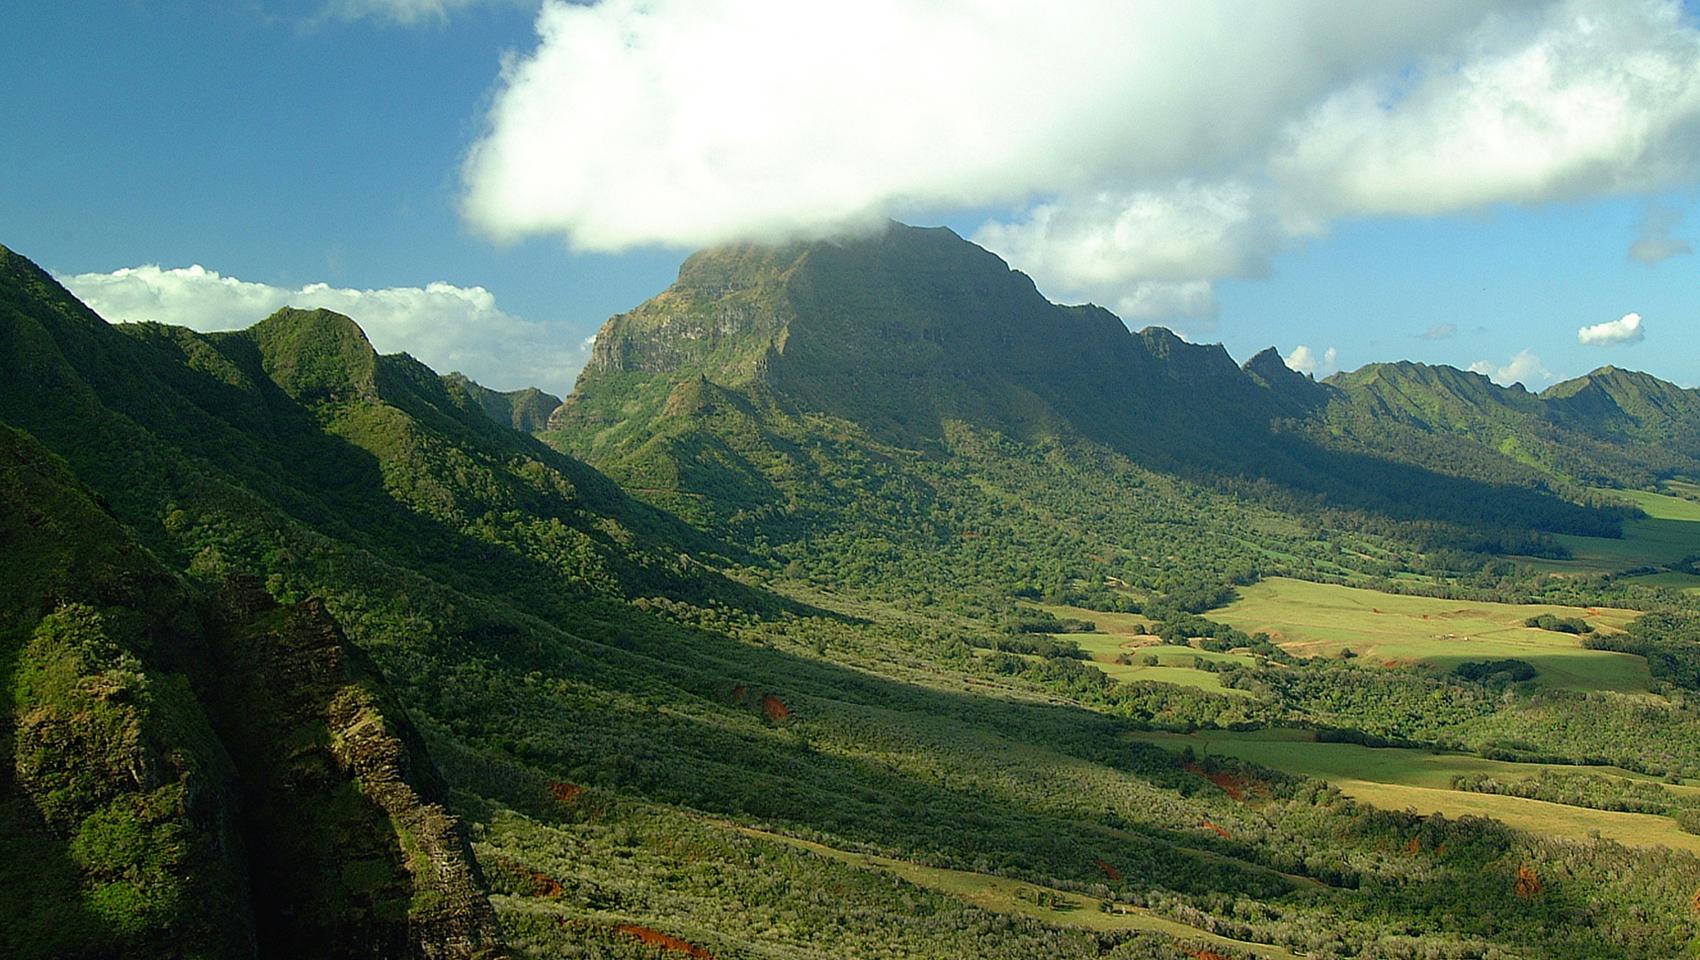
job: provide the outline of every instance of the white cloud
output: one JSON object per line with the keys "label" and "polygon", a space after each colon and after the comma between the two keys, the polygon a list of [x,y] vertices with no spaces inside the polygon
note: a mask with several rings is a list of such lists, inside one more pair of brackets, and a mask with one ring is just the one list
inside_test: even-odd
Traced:
{"label": "white cloud", "polygon": [[1580,328],[1577,334],[1578,343],[1584,345],[1607,345],[1640,343],[1645,337],[1642,317],[1637,313],[1631,312],[1614,321],[1608,321]]}
{"label": "white cloud", "polygon": [[1470,0],[1388,5],[1371,17],[1344,16],[1335,0],[1263,4],[1078,0],[1043,12],[998,0],[871,0],[853,5],[764,0],[609,0],[589,6],[549,0],[539,14],[537,49],[509,63],[489,115],[489,128],[465,162],[465,213],[474,224],[500,238],[557,232],[579,250],[614,250],[646,244],[694,245],[738,238],[817,233],[907,210],[1022,204],[1038,196],[1139,195],[1140,186],[1231,167],[1262,152],[1290,118],[1348,77],[1391,68],[1461,32],[1482,15]]}
{"label": "white cloud", "polygon": [[1629,257],[1650,266],[1676,256],[1692,254],[1692,248],[1689,243],[1673,236],[1672,232],[1681,222],[1681,213],[1669,207],[1650,205],[1638,227],[1638,236],[1629,249]]}
{"label": "white cloud", "polygon": [[380,352],[406,351],[439,372],[459,371],[498,390],[534,385],[563,394],[588,357],[588,348],[545,324],[524,320],[500,310],[488,289],[435,282],[425,286],[364,290],[332,287],[321,282],[294,289],[231,278],[200,266],[172,269],[149,265],[112,271],[59,277],[63,284],[104,318],[115,322],[149,320],[189,327],[204,332],[245,328],[284,306],[329,309],[355,318]]}
{"label": "white cloud", "polygon": [[1693,179],[1697,172],[1694,147],[1700,131],[1700,32],[1687,22],[1678,3],[1649,0],[1574,0],[1554,5],[1537,18],[1492,16],[1456,51],[1441,51],[1414,75],[1394,74],[1357,83],[1335,92],[1288,132],[1288,142],[1272,160],[1272,171],[1291,201],[1319,215],[1439,214],[1499,203],[1524,203],[1644,190]]}
{"label": "white cloud", "polygon": [[[1371,17],[1330,0],[1267,4],[1078,0],[1042,15],[1000,0],[872,0],[851,6],[767,0],[546,0],[537,20],[538,46],[506,63],[485,131],[463,164],[467,220],[498,239],[558,234],[574,249],[602,251],[826,234],[889,216],[962,209],[997,210],[973,237],[1031,274],[1051,297],[1115,304],[1131,319],[1214,316],[1214,281],[1262,276],[1282,249],[1324,234],[1341,218],[1444,215],[1504,203],[1534,203],[1650,190],[1700,181],[1700,34],[1677,0],[1537,0],[1488,8],[1470,1],[1378,5]],[[1640,248],[1649,257],[1678,251],[1673,241]]]}
{"label": "white cloud", "polygon": [[1113,301],[1113,309],[1125,320],[1150,321],[1166,321],[1187,320],[1192,329],[1200,331],[1211,329],[1219,308],[1212,285],[1203,281],[1149,281],[1134,284],[1127,288],[1127,292]]}
{"label": "white cloud", "polygon": [[1316,378],[1325,378],[1338,371],[1338,354],[1335,348],[1329,347],[1319,356],[1309,346],[1299,345],[1283,359],[1287,367],[1297,372],[1306,374]]}
{"label": "white cloud", "polygon": [[1502,366],[1496,366],[1492,361],[1478,360],[1469,366],[1468,371],[1488,376],[1495,382],[1505,387],[1519,382],[1526,386],[1551,381],[1555,377],[1544,365],[1540,358],[1530,350],[1522,350]]}
{"label": "white cloud", "polygon": [[1442,323],[1432,326],[1422,333],[1417,335],[1418,339],[1429,341],[1442,341],[1454,338],[1459,330],[1455,323]]}

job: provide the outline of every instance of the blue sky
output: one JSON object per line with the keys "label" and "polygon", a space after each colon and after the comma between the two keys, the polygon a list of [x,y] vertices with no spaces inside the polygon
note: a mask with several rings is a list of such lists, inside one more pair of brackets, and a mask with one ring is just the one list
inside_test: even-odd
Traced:
{"label": "blue sky", "polygon": [[[1,34],[0,240],[57,273],[112,319],[150,317],[206,328],[244,326],[307,289],[366,324],[376,342],[504,388],[536,383],[564,392],[596,327],[664,287],[689,248],[716,240],[819,234],[878,215],[948,225],[1002,253],[1057,299],[1102,301],[1137,326],[1163,322],[1198,340],[1222,340],[1239,359],[1271,344],[1317,372],[1398,357],[1471,366],[1537,387],[1609,362],[1700,384],[1694,186],[1700,179],[1700,80],[1700,36],[1687,11],[1660,3],[1527,3],[1488,17],[1472,4],[1416,4],[1359,33],[1324,2],[1265,6],[1270,22],[1225,26],[1187,3],[1126,29],[1091,0],[1060,14],[1006,16],[981,0],[868,3],[854,20],[809,22],[806,5],[708,0],[579,5],[503,0],[136,2],[30,5]],[[1644,317],[1640,340],[1619,331],[1584,347],[1577,331],[1633,313]],[[1642,261],[1629,256],[1652,214],[1656,244]]]}

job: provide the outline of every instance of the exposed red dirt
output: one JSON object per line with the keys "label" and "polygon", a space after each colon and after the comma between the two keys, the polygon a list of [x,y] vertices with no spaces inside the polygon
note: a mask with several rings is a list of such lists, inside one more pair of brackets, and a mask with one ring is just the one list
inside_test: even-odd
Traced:
{"label": "exposed red dirt", "polygon": [[1119,882],[1123,879],[1118,870],[1106,861],[1100,858],[1094,861],[1095,865],[1103,872],[1108,879]]}
{"label": "exposed red dirt", "polygon": [[704,948],[677,937],[646,927],[633,924],[621,924],[614,927],[617,932],[631,936],[649,945],[656,946],[668,951],[682,953],[698,960],[713,960],[712,954]]}
{"label": "exposed red dirt", "polygon": [[1235,801],[1244,801],[1251,790],[1259,785],[1257,781],[1223,771],[1206,771],[1199,763],[1186,764],[1184,769],[1207,780],[1225,792]]}
{"label": "exposed red dirt", "polygon": [[791,716],[791,711],[785,703],[774,695],[768,694],[761,697],[760,706],[762,711],[770,720],[777,721],[783,720]]}
{"label": "exposed red dirt", "polygon": [[1416,836],[1412,836],[1409,841],[1406,848],[1408,854],[1413,855],[1417,855],[1421,850],[1421,845],[1420,838]]}
{"label": "exposed red dirt", "polygon": [[573,783],[558,781],[550,781],[549,786],[551,795],[559,804],[573,804],[583,792],[583,787]]}
{"label": "exposed red dirt", "polygon": [[529,869],[528,873],[533,886],[532,896],[548,899],[556,899],[563,893],[563,886],[556,880],[543,872]]}
{"label": "exposed red dirt", "polygon": [[1189,952],[1189,956],[1195,960],[1231,960],[1227,956],[1211,950],[1201,950],[1199,951]]}
{"label": "exposed red dirt", "polygon": [[1231,833],[1220,825],[1208,820],[1200,821],[1200,827],[1215,833],[1225,839],[1232,839]]}
{"label": "exposed red dirt", "polygon": [[1526,900],[1531,899],[1540,894],[1543,888],[1543,884],[1532,868],[1527,865],[1523,865],[1518,868],[1515,876],[1513,888],[1514,895]]}

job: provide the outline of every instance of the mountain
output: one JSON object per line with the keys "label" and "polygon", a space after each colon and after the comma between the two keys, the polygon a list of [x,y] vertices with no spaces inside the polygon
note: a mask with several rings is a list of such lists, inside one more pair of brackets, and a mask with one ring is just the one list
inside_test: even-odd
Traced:
{"label": "mountain", "polygon": [[1700,394],[1639,373],[1629,373],[1608,367],[1533,395],[1518,385],[1500,387],[1482,375],[1445,367],[1404,362],[1373,365],[1329,379],[1341,391],[1325,417],[1328,427],[1363,439],[1385,435],[1389,425],[1424,437],[1457,440],[1529,465],[1559,482],[1632,488],[1651,486],[1661,479],[1700,472]]}
{"label": "mountain", "polygon": [[[1048,307],[1029,282],[951,234],[901,228],[849,242],[702,253],[682,270],[686,282],[616,320],[542,438],[406,355],[378,355],[352,317],[285,309],[244,330],[209,335],[155,324],[107,324],[26,259],[0,249],[0,659],[12,749],[0,787],[0,923],[27,955],[1673,956],[1699,935],[1700,858],[1669,838],[1685,798],[1654,781],[1700,775],[1695,615],[1681,593],[1462,550],[1563,547],[1546,531],[1612,528],[1627,513],[1571,499],[1552,469],[1502,454],[1470,429],[1345,416],[1356,401],[1263,355],[1238,364],[1158,329],[1131,334],[1096,308]],[[1221,606],[1253,590],[1313,590],[1360,623],[1423,604],[1460,624],[1488,600],[1547,602],[1498,614],[1531,662],[1312,655]],[[1492,810],[1494,789],[1566,805],[1550,831],[1352,800],[1310,769],[1272,769],[1309,750],[1505,774],[1541,760],[1550,775],[1486,781],[1467,798]],[[1204,735],[1243,737],[1251,754],[1223,756]]]}
{"label": "mountain", "polygon": [[0,626],[8,646],[0,792],[7,940],[14,955],[333,956],[404,955],[450,958],[500,956],[502,939],[460,824],[436,802],[445,792],[425,748],[385,682],[346,641],[321,604],[311,601],[284,609],[253,585],[234,584],[203,604],[124,530],[57,457],[17,430],[0,426],[0,540],[7,548]]}
{"label": "mountain", "polygon": [[507,425],[522,433],[535,433],[546,427],[549,416],[561,405],[560,398],[535,388],[528,388],[504,392],[486,388],[458,373],[451,373],[443,376],[445,385],[451,393],[463,393],[488,414],[495,422]]}
{"label": "mountain", "polygon": [[[573,393],[553,414],[543,438],[607,471],[639,495],[738,541],[764,540],[783,556],[806,560],[835,529],[862,543],[872,529],[913,545],[909,569],[923,568],[964,530],[1001,530],[1000,538],[1022,542],[1008,514],[1059,495],[1058,483],[1011,478],[1011,507],[990,519],[983,489],[959,479],[999,469],[981,459],[989,443],[1016,442],[1023,454],[1068,459],[1070,509],[1084,515],[1120,512],[1110,537],[1126,545],[1152,536],[1152,516],[1183,512],[1207,518],[1249,514],[1253,530],[1285,530],[1263,555],[1236,547],[1237,561],[1210,558],[1248,522],[1197,520],[1181,536],[1202,571],[1224,583],[1247,570],[1339,576],[1352,556],[1399,554],[1407,566],[1440,549],[1556,553],[1547,533],[1614,536],[1628,508],[1607,506],[1584,488],[1591,484],[1645,485],[1652,462],[1672,474],[1691,461],[1670,454],[1650,462],[1639,447],[1613,446],[1602,470],[1561,469],[1579,458],[1508,456],[1497,430],[1505,423],[1540,450],[1579,440],[1585,453],[1610,444],[1542,420],[1540,399],[1449,368],[1394,364],[1321,384],[1290,370],[1269,350],[1238,366],[1219,345],[1194,345],[1159,327],[1132,333],[1102,308],[1051,305],[1024,275],[950,231],[891,225],[869,237],[772,247],[736,246],[692,255],[669,290],[603,326]],[[967,569],[1011,585],[1009,573],[984,569],[977,544],[941,565],[941,580]],[[1111,563],[1082,579],[1113,577],[1158,588],[1152,572]],[[1306,532],[1320,527],[1364,542],[1344,555]],[[1107,550],[1083,537],[1076,556],[1104,556]],[[959,530],[905,521],[950,516]]]}

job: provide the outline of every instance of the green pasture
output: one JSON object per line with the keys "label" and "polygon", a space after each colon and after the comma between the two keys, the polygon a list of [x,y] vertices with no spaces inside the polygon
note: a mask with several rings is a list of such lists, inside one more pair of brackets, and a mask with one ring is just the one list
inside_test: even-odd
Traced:
{"label": "green pasture", "polygon": [[1682,590],[1691,594],[1700,594],[1700,575],[1674,571],[1666,571],[1658,573],[1650,574],[1628,578],[1626,582],[1648,586]]}
{"label": "green pasture", "polygon": [[[1234,757],[1288,773],[1325,780],[1353,798],[1386,809],[1408,809],[1454,817],[1469,815],[1490,817],[1532,833],[1586,840],[1596,835],[1634,846],[1665,846],[1700,854],[1700,836],[1683,832],[1672,819],[1656,815],[1613,812],[1514,797],[1458,791],[1449,786],[1455,775],[1486,773],[1505,780],[1533,777],[1546,768],[1571,773],[1582,771],[1646,780],[1650,778],[1614,767],[1568,767],[1496,761],[1468,755],[1318,742],[1310,731],[1264,730],[1247,732],[1203,731],[1192,734],[1137,732],[1129,737],[1177,751],[1190,746],[1196,754]],[[1691,786],[1665,789],[1692,792]]]}
{"label": "green pasture", "polygon": [[[1106,613],[1064,605],[1043,605],[1042,609],[1060,618],[1075,618],[1092,621],[1098,628],[1097,632],[1054,635],[1059,639],[1073,641],[1089,654],[1094,665],[1116,680],[1162,682],[1235,696],[1250,696],[1245,691],[1224,687],[1215,673],[1194,668],[1194,663],[1203,660],[1250,664],[1250,658],[1244,655],[1162,644],[1155,637],[1134,633],[1136,625],[1150,629],[1153,622],[1138,614]],[[1119,664],[1116,659],[1125,652],[1134,660],[1132,664]],[[1154,655],[1160,662],[1155,665],[1144,665],[1141,660]]]}
{"label": "green pasture", "polygon": [[1638,613],[1628,610],[1450,600],[1389,594],[1365,589],[1273,577],[1241,589],[1239,599],[1208,616],[1249,633],[1266,632],[1285,648],[1301,656],[1335,656],[1348,648],[1366,662],[1389,665],[1424,664],[1446,671],[1463,662],[1511,658],[1527,661],[1539,672],[1538,682],[1564,689],[1645,692],[1651,680],[1645,661],[1632,655],[1583,649],[1578,636],[1522,626],[1525,619],[1542,614],[1583,619],[1605,633],[1621,631]]}
{"label": "green pasture", "polygon": [[1679,496],[1645,491],[1596,488],[1596,492],[1635,504],[1647,514],[1647,518],[1624,522],[1622,538],[1610,538],[1557,535],[1556,539],[1570,551],[1573,556],[1564,560],[1521,557],[1514,558],[1540,571],[1586,573],[1615,572],[1645,566],[1669,566],[1700,553],[1700,503],[1689,497],[1700,496],[1700,487],[1685,482],[1667,481],[1666,488]]}

